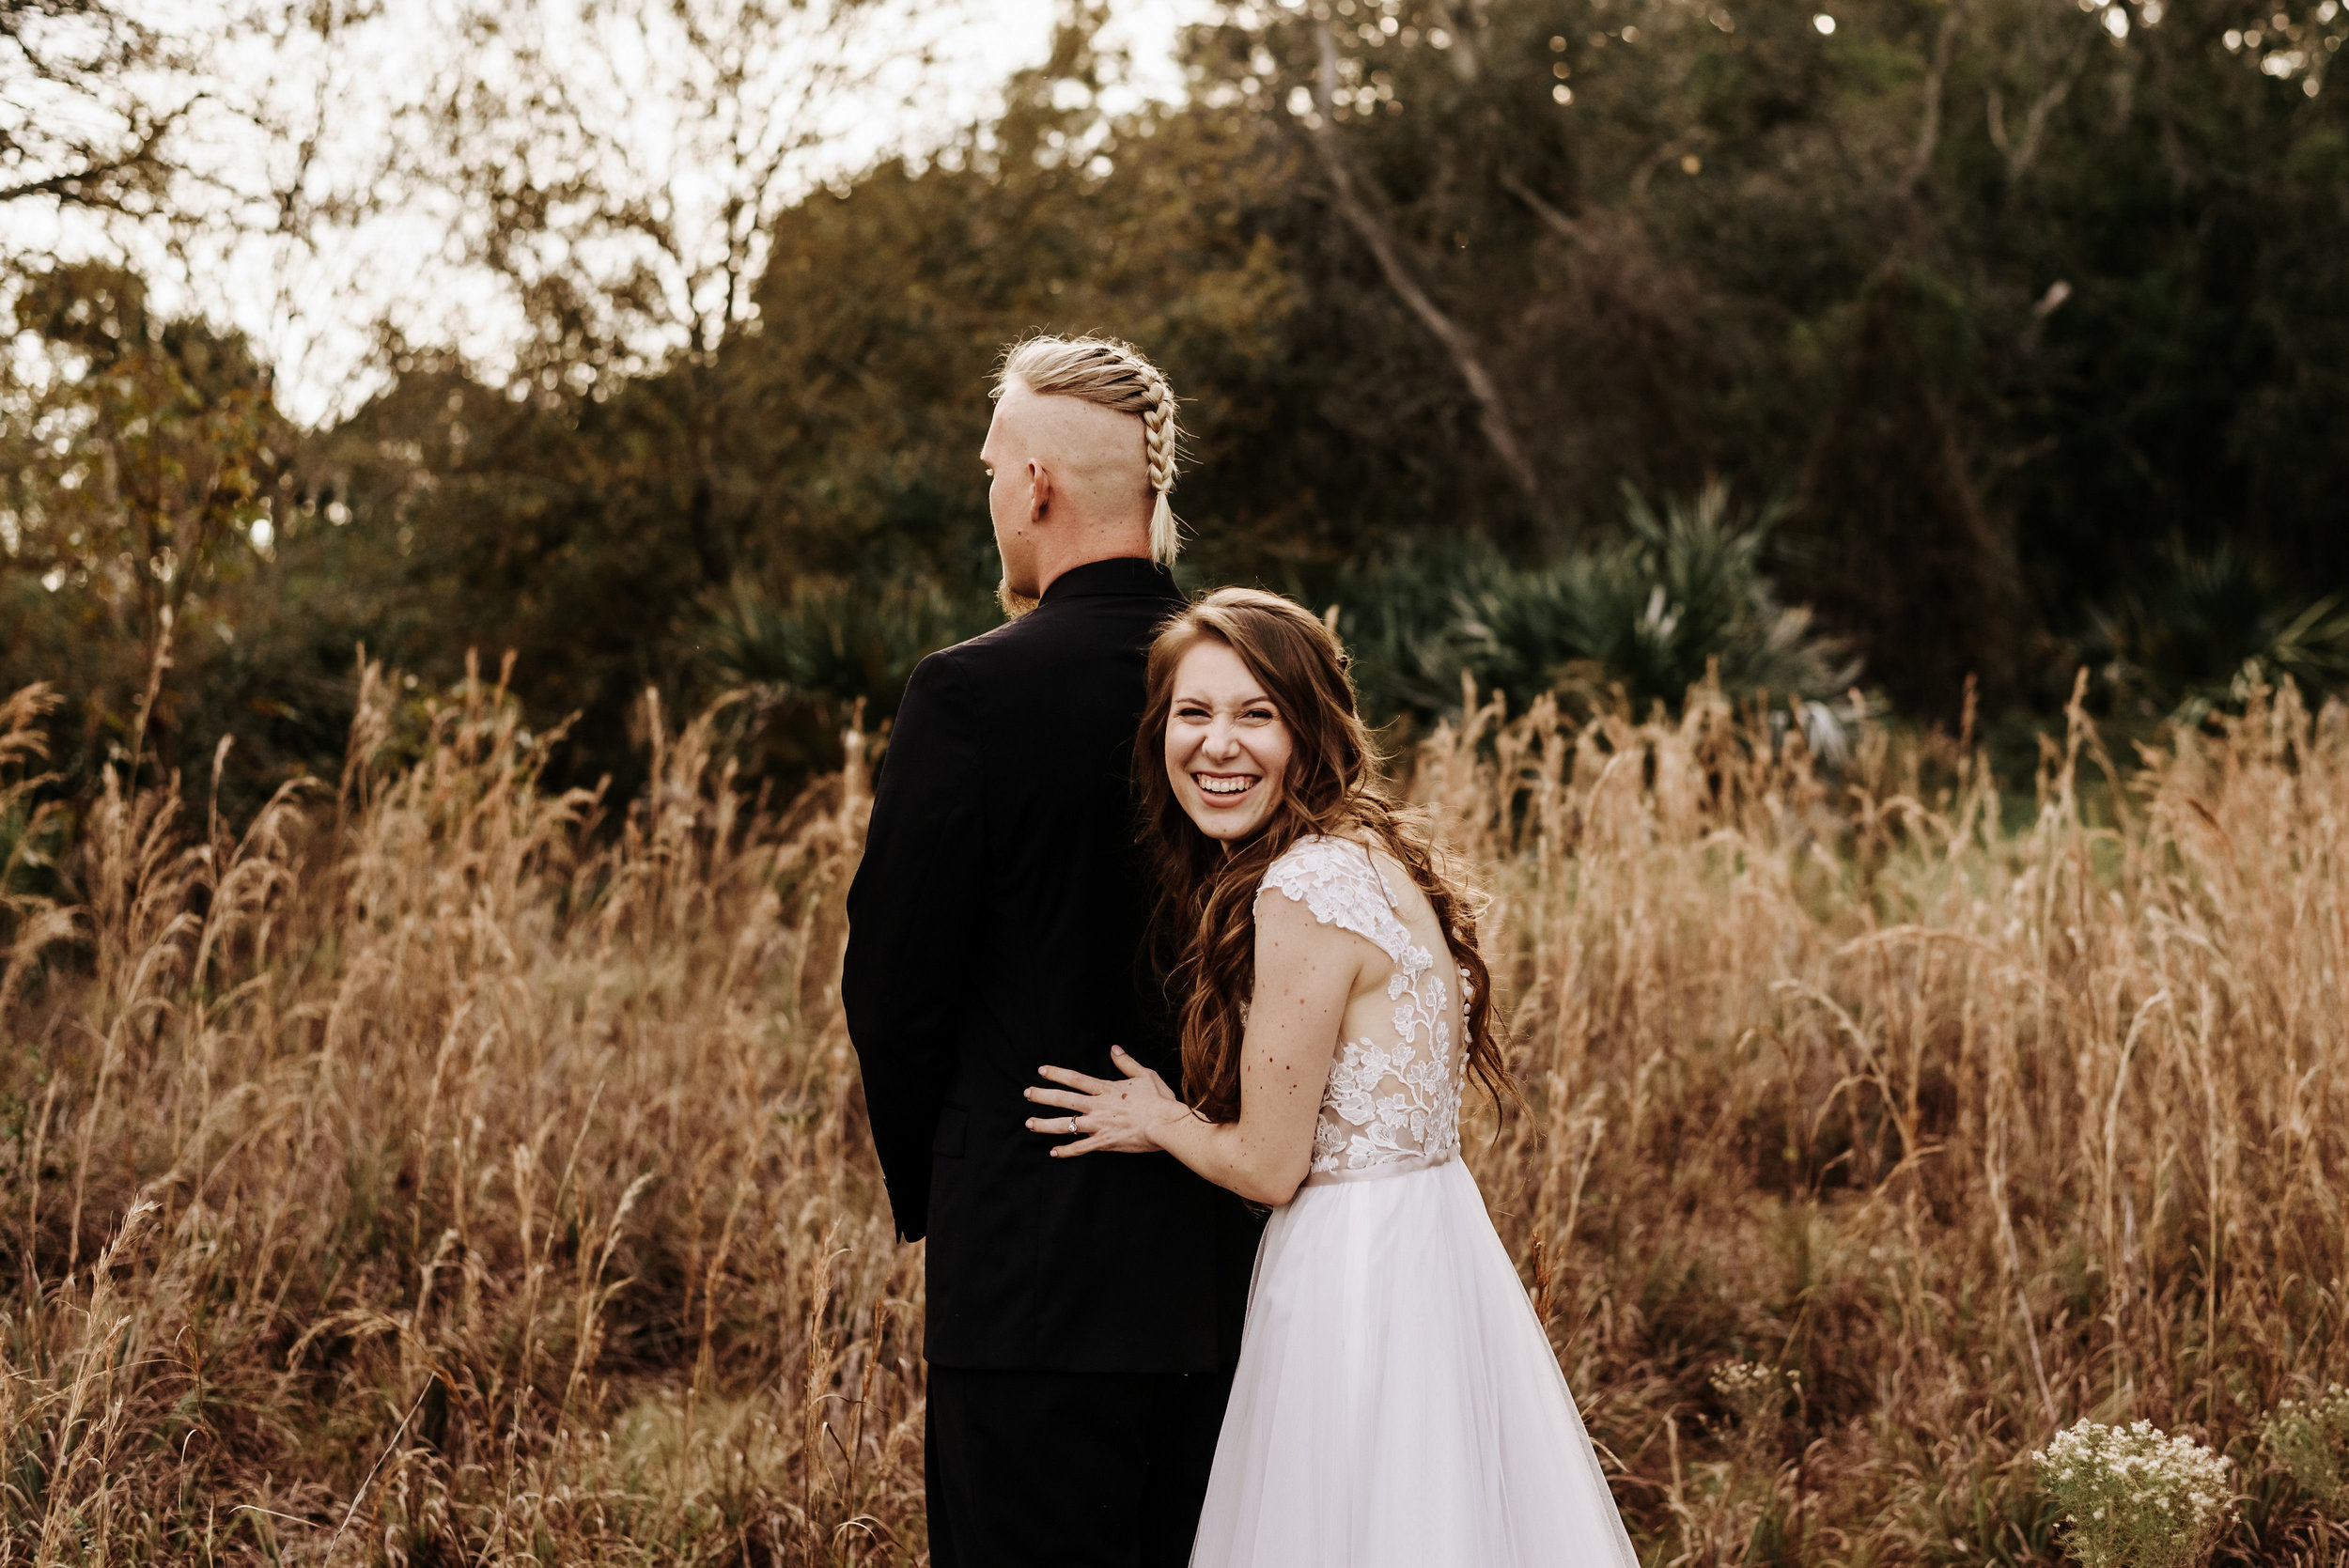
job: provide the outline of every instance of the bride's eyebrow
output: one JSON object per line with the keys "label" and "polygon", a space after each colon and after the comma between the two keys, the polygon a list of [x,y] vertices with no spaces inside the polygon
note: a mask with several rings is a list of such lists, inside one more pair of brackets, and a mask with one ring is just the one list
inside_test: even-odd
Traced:
{"label": "bride's eyebrow", "polygon": [[[1213,699],[1194,694],[1177,693],[1169,700],[1171,707],[1190,705],[1213,707],[1215,704]],[[1242,708],[1256,706],[1278,706],[1274,700],[1266,695],[1252,695],[1237,699],[1230,705],[1236,707]]]}

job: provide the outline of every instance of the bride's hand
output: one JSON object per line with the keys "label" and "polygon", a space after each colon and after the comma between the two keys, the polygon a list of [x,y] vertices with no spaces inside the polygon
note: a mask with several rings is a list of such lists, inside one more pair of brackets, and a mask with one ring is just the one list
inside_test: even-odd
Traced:
{"label": "bride's hand", "polygon": [[1079,1136],[1080,1141],[1054,1146],[1050,1152],[1055,1158],[1105,1150],[1115,1152],[1153,1152],[1159,1148],[1152,1129],[1189,1111],[1158,1073],[1113,1045],[1112,1063],[1125,1077],[1123,1081],[1098,1079],[1062,1067],[1040,1066],[1039,1074],[1063,1089],[1032,1087],[1024,1092],[1029,1101],[1060,1109],[1069,1114],[1029,1118],[1025,1125],[1033,1131],[1052,1136]]}

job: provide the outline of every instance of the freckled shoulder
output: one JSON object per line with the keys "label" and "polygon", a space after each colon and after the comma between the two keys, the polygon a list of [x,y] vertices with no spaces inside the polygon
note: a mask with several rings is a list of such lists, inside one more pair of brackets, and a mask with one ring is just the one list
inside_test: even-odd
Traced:
{"label": "freckled shoulder", "polygon": [[1309,911],[1318,924],[1345,929],[1370,941],[1398,963],[1410,943],[1409,933],[1396,913],[1392,893],[1366,846],[1335,837],[1317,835],[1300,839],[1269,866],[1256,894],[1261,918],[1266,893],[1276,893]]}

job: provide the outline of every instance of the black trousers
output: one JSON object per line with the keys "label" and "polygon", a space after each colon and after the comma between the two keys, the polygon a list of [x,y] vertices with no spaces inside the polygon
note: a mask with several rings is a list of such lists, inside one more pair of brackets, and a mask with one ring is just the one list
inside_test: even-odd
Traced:
{"label": "black trousers", "polygon": [[980,1371],[933,1365],[929,1371],[926,1437],[926,1484],[932,1568],[1183,1568],[1188,1562],[1230,1388],[1232,1373],[1144,1374]]}

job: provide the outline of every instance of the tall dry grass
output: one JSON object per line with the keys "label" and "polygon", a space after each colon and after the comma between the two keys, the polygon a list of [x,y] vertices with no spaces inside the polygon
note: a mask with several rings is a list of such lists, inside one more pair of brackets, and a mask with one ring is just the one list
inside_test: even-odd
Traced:
{"label": "tall dry grass", "polygon": [[[892,1246],[834,991],[844,893],[865,810],[861,760],[787,807],[747,800],[705,717],[673,733],[648,702],[653,787],[627,805],[539,787],[544,751],[499,684],[476,679],[428,705],[369,670],[340,787],[289,790],[242,827],[179,807],[175,790],[112,786],[74,827],[63,896],[8,865],[0,1132],[0,1561],[919,1562],[919,1254]],[[2349,713],[2309,714],[2288,691],[2117,770],[2080,720],[2049,746],[2034,800],[2009,800],[1964,748],[1872,736],[1833,777],[1757,713],[1700,691],[1678,724],[1484,712],[1421,749],[1414,783],[1493,888],[1493,955],[1513,993],[1529,1112],[1477,1133],[1470,1156],[1554,1331],[1641,1548],[1657,1563],[2050,1561],[2053,1520],[2020,1456],[2078,1415],[2140,1415],[2227,1444],[2256,1476],[2228,1561],[2334,1561],[2349,1537],[2255,1458],[2251,1435],[2276,1399],[2343,1374],[2341,1102],[2349,966]],[[0,712],[1,818],[23,820],[39,701]]]}
{"label": "tall dry grass", "polygon": [[919,1260],[892,1246],[860,1125],[853,1063],[834,1002],[844,880],[857,852],[863,803],[855,767],[775,817],[747,813],[705,718],[670,736],[649,704],[653,787],[609,824],[601,799],[538,788],[546,738],[527,736],[503,686],[472,679],[446,702],[409,706],[370,668],[341,791],[286,791],[247,828],[184,819],[171,791],[107,789],[80,831],[75,941],[27,980],[48,911],[21,913],[6,1076],[6,1318],[0,1318],[0,1559],[47,1561],[390,1560],[418,1563],[624,1560],[892,1561],[918,1550]]}

